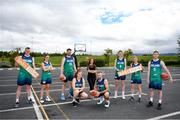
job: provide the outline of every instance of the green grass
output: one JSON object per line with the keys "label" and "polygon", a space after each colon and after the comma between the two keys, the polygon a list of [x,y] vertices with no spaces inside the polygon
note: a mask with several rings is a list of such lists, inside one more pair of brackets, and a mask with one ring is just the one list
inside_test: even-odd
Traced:
{"label": "green grass", "polygon": [[[168,63],[170,62],[174,63],[175,61],[176,65],[171,64],[174,66],[180,66],[180,62],[179,64],[177,64],[178,58],[177,56],[160,56],[160,59]],[[103,59],[105,59],[105,57],[101,55],[102,56],[82,56],[78,55],[77,57],[78,61],[79,64],[82,61],[88,61],[88,58]],[[50,60],[53,65],[54,66],[56,67],[60,65],[62,58],[62,56],[57,56],[53,57],[55,56],[51,57],[50,55]],[[153,58],[150,56],[138,56],[140,62],[142,62],[146,63]],[[41,64],[43,60],[43,57],[35,57],[35,62],[37,67],[39,67]],[[114,65],[114,61],[116,58],[116,56],[111,56],[110,59],[110,66],[113,66]],[[0,62],[9,62],[10,58],[3,58],[3,61],[2,58],[0,58]],[[131,61],[132,57],[131,57],[127,60],[130,61]]]}

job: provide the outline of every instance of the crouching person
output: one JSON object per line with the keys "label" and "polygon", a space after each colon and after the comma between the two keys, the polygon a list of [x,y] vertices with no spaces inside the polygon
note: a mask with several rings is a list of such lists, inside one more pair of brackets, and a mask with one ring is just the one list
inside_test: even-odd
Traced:
{"label": "crouching person", "polygon": [[97,78],[96,83],[96,85],[94,89],[96,91],[97,91],[96,97],[99,97],[99,101],[97,103],[98,105],[103,103],[104,99],[105,101],[105,107],[109,107],[110,103],[109,98],[109,87],[107,79],[103,78],[103,74],[102,71],[98,71],[96,74],[96,80]]}
{"label": "crouching person", "polygon": [[73,94],[74,95],[73,98],[73,102],[72,103],[75,108],[80,101],[80,99],[86,99],[88,97],[87,93],[84,92],[85,86],[85,81],[82,76],[82,72],[79,68],[77,71],[78,72],[76,72],[72,82]]}

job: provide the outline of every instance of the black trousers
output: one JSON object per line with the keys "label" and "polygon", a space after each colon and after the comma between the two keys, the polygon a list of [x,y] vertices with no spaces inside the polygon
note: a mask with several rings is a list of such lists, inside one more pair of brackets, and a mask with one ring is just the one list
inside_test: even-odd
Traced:
{"label": "black trousers", "polygon": [[88,77],[87,79],[89,84],[90,90],[94,90],[94,87],[96,79],[95,77]]}

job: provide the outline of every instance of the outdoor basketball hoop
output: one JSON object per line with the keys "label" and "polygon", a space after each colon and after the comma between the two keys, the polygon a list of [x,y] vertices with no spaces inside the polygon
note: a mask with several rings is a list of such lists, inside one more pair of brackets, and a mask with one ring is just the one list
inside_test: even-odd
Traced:
{"label": "outdoor basketball hoop", "polygon": [[86,52],[86,44],[80,44],[76,43],[75,45],[74,43],[74,51],[77,52]]}

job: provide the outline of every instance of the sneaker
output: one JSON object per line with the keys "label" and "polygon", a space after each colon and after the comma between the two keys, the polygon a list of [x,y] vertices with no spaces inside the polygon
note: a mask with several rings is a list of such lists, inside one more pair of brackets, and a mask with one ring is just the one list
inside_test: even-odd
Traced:
{"label": "sneaker", "polygon": [[153,102],[149,101],[149,103],[145,106],[149,107],[152,107],[153,106]]}
{"label": "sneaker", "polygon": [[116,99],[118,97],[116,93],[113,98]]}
{"label": "sneaker", "polygon": [[69,98],[73,98],[73,97],[69,92],[68,97]]}
{"label": "sneaker", "polygon": [[161,106],[163,105],[160,103],[158,103],[157,108],[157,110],[161,110],[163,108]]}
{"label": "sneaker", "polygon": [[140,96],[138,99],[138,102],[141,102],[142,101]]}
{"label": "sneaker", "polygon": [[14,106],[16,108],[20,107],[19,106],[19,102],[16,102]]}
{"label": "sneaker", "polygon": [[103,103],[104,99],[103,97],[100,97],[99,101],[96,103],[99,105]]}
{"label": "sneaker", "polygon": [[110,101],[107,101],[104,106],[107,108],[110,106]]}
{"label": "sneaker", "polygon": [[60,98],[62,101],[65,101],[65,96],[63,95],[61,95]]}
{"label": "sneaker", "polygon": [[130,101],[134,101],[134,97],[132,95],[129,100]]}
{"label": "sneaker", "polygon": [[48,102],[51,102],[51,99],[47,96],[45,100]]}
{"label": "sneaker", "polygon": [[78,99],[75,100],[77,101],[75,102],[80,103],[80,100]]}
{"label": "sneaker", "polygon": [[30,104],[34,103],[31,98],[26,102],[29,104]]}
{"label": "sneaker", "polygon": [[42,97],[40,100],[40,103],[44,103],[44,99]]}
{"label": "sneaker", "polygon": [[125,96],[122,96],[122,99],[125,100]]}
{"label": "sneaker", "polygon": [[74,100],[72,103],[73,107],[77,107],[76,102]]}

